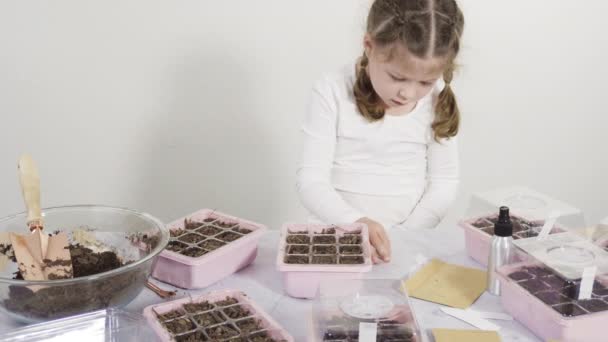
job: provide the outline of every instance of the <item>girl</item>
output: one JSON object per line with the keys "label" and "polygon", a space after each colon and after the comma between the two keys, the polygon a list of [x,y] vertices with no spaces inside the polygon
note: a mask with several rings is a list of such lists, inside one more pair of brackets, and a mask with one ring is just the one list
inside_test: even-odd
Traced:
{"label": "girl", "polygon": [[459,111],[450,85],[464,24],[463,15],[454,0],[375,0],[368,15],[366,33],[363,40],[364,54],[355,62],[338,72],[326,75],[314,86],[308,114],[302,127],[305,137],[303,158],[297,172],[297,188],[302,202],[317,221],[332,223],[363,222],[369,226],[374,262],[390,261],[390,243],[384,229],[396,226],[411,228],[419,227],[432,228],[438,224],[447,211],[457,192],[459,177],[456,138],[459,122]]}

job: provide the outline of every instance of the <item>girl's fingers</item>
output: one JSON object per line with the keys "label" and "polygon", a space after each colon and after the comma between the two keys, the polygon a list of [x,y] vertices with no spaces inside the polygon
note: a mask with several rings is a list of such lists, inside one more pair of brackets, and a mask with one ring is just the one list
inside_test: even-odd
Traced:
{"label": "girl's fingers", "polygon": [[372,261],[374,264],[378,264],[382,262],[382,260],[379,256],[375,248],[372,245],[371,250]]}
{"label": "girl's fingers", "polygon": [[392,250],[390,240],[385,230],[383,230],[382,233],[383,238],[385,247],[386,248],[385,261],[389,261],[392,253]]}
{"label": "girl's fingers", "polygon": [[374,237],[371,242],[375,245],[374,246],[377,250],[378,255],[380,256],[382,260],[386,261],[390,261],[390,254],[391,252],[390,247],[390,243],[383,229],[380,226],[378,229],[374,229],[373,235]]}

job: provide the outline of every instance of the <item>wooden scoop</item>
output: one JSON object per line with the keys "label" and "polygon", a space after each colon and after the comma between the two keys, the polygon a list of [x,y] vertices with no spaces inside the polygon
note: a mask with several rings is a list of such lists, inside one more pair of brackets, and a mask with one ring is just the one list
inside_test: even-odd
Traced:
{"label": "wooden scoop", "polygon": [[35,163],[29,155],[25,155],[20,158],[18,166],[21,186],[24,199],[28,214],[27,219],[27,225],[30,231],[29,235],[20,235],[10,232],[10,237],[20,272],[25,280],[47,280],[71,278],[73,273],[67,234],[63,232],[55,234],[44,234],[43,229],[43,222],[40,204],[40,185],[38,171]]}

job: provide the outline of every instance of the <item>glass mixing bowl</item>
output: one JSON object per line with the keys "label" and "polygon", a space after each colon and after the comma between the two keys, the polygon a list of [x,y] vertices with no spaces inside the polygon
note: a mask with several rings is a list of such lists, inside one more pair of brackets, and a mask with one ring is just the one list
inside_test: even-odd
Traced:
{"label": "glass mixing bowl", "polygon": [[[27,323],[40,322],[102,309],[120,307],[124,306],[134,299],[144,287],[156,256],[165,248],[169,238],[169,231],[162,222],[148,214],[128,209],[94,205],[78,205],[42,209],[45,233],[52,233],[58,230],[68,233],[71,244],[79,244],[98,252],[112,250],[126,264],[116,269],[92,275],[69,279],[41,281],[14,280],[17,264],[5,258],[0,266],[0,309],[16,320]],[[27,213],[22,213],[0,219],[0,233],[4,242],[8,240],[8,233],[29,234],[26,223]]]}

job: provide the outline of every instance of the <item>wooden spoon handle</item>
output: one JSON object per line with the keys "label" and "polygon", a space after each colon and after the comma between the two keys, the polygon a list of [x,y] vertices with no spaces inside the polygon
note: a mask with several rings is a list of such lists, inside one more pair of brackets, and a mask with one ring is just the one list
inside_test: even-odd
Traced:
{"label": "wooden spoon handle", "polygon": [[31,156],[27,155],[23,155],[19,160],[18,166],[21,188],[28,214],[27,219],[27,224],[31,231],[37,228],[42,230],[43,224],[40,203],[40,180],[37,166]]}
{"label": "wooden spoon handle", "polygon": [[160,288],[156,285],[150,281],[149,280],[146,282],[146,286],[160,297],[164,299],[170,298],[176,295],[176,291],[170,291],[164,290]]}

